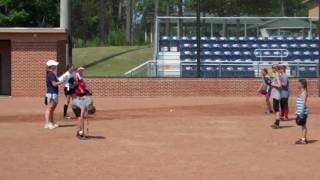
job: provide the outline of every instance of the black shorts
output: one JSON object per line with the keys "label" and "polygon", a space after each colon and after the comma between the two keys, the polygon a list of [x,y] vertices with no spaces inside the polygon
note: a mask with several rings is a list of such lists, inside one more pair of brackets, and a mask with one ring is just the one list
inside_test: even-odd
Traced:
{"label": "black shorts", "polygon": [[72,106],[72,109],[76,117],[79,118],[81,115],[81,109],[80,108],[76,106]]}
{"label": "black shorts", "polygon": [[281,107],[282,110],[288,109],[288,98],[281,98],[281,103],[280,101]]}
{"label": "black shorts", "polygon": [[300,126],[305,126],[307,121],[308,115],[303,115],[301,116],[297,115],[296,118],[296,124]]}
{"label": "black shorts", "polygon": [[67,90],[69,89],[66,87],[64,87],[64,92],[65,96],[72,95],[76,92],[75,91],[74,89]]}
{"label": "black shorts", "polygon": [[274,99],[273,100],[273,106],[274,112],[279,112],[280,106],[280,100]]}

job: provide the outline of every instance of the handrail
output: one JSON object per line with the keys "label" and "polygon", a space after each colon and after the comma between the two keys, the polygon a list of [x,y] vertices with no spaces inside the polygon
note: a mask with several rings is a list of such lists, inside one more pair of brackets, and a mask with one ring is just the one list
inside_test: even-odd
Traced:
{"label": "handrail", "polygon": [[146,65],[152,62],[157,62],[154,60],[150,60],[148,61],[144,62],[146,63],[141,64],[138,66],[137,66],[134,68],[125,73],[125,75],[129,75],[138,70],[139,69],[140,69]]}

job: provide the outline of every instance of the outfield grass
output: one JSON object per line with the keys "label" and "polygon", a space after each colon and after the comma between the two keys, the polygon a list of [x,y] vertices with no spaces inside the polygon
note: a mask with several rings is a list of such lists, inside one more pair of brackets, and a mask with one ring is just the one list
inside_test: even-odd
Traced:
{"label": "outfield grass", "polygon": [[91,64],[98,61],[99,63],[93,65],[88,67],[85,72],[85,76],[124,76],[124,73],[137,66],[148,60],[152,59],[153,52],[153,48],[144,46],[138,46],[130,47],[124,46],[126,47],[114,47],[92,48],[82,48],[74,49],[73,53],[73,60],[75,65],[86,65]]}

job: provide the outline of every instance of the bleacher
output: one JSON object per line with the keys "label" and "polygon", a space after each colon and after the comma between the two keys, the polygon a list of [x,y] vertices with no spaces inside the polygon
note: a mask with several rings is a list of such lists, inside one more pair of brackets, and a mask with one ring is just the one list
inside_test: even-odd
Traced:
{"label": "bleacher", "polygon": [[[290,76],[311,77],[315,77],[317,74],[317,64],[319,57],[319,38],[295,37],[238,37],[201,37],[201,68],[201,75],[204,77],[253,77],[258,75],[259,71],[257,64],[261,65],[265,64],[280,63],[288,65],[288,72]],[[196,37],[184,37],[180,38],[176,37],[162,37],[159,41],[159,51],[163,54],[173,52],[178,52],[180,55],[180,62],[181,66],[180,73],[182,77],[191,77],[196,76],[197,72],[196,60],[197,48]]]}

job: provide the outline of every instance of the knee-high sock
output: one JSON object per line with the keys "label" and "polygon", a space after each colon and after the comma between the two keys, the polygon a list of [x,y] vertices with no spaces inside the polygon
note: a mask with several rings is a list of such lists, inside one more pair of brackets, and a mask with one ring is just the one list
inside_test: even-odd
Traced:
{"label": "knee-high sock", "polygon": [[66,103],[64,106],[64,118],[67,114],[68,106]]}
{"label": "knee-high sock", "polygon": [[288,109],[284,109],[284,117],[287,118],[288,118],[289,112],[289,110]]}

